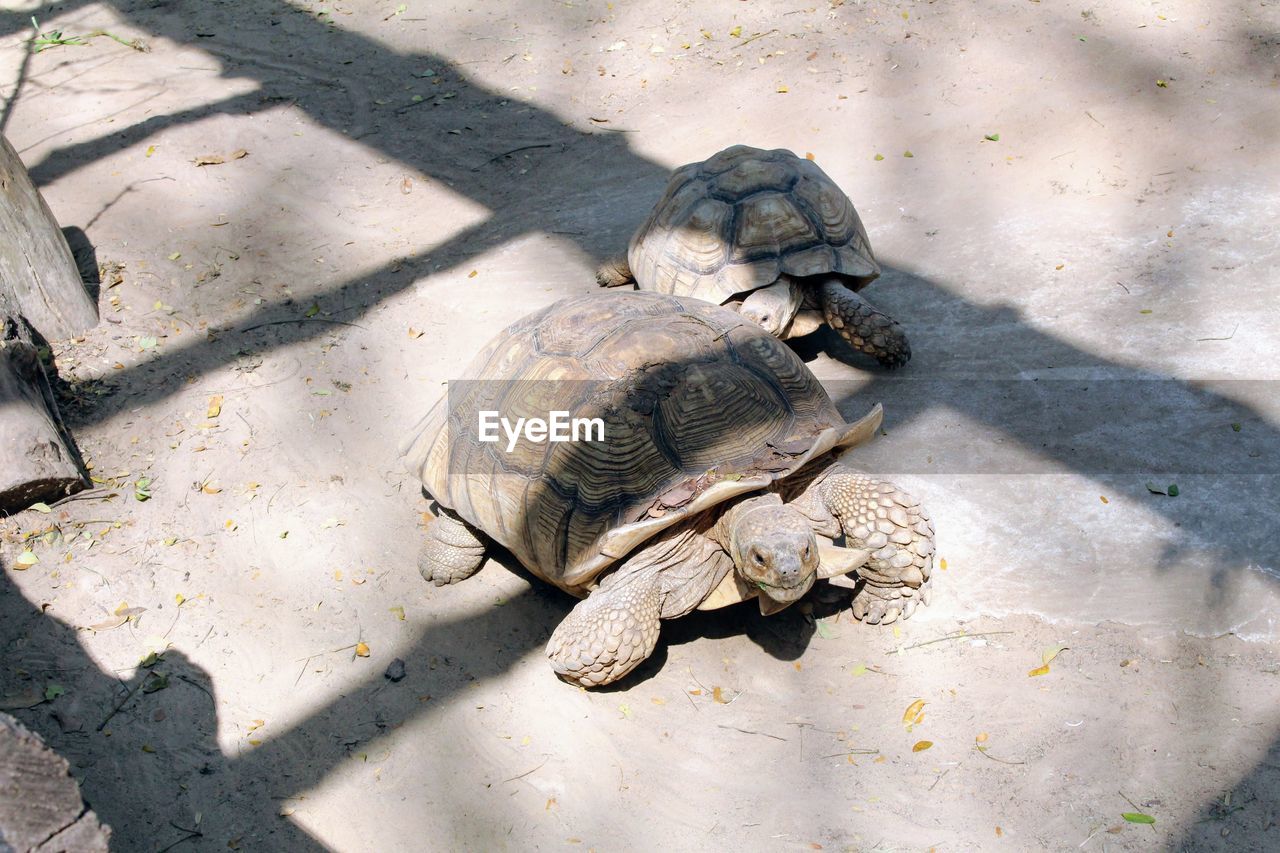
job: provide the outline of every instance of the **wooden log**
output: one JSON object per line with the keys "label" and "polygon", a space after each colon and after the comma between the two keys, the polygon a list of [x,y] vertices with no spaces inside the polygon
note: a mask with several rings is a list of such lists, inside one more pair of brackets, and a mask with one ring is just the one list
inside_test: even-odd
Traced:
{"label": "wooden log", "polygon": [[0,310],[0,512],[17,512],[39,501],[49,502],[77,490],[86,484],[78,456],[72,448],[58,413],[51,389],[29,330],[21,319],[6,315]]}
{"label": "wooden log", "polygon": [[74,258],[53,214],[34,185],[17,153],[4,137],[0,134],[0,293],[6,293],[10,304],[45,340],[63,340],[79,336],[98,323],[97,305],[86,291]]}
{"label": "wooden log", "polygon": [[69,764],[11,716],[0,712],[0,849],[44,853],[59,851],[82,851],[86,853],[106,853],[109,849],[110,831],[84,803],[77,782],[69,774]]}

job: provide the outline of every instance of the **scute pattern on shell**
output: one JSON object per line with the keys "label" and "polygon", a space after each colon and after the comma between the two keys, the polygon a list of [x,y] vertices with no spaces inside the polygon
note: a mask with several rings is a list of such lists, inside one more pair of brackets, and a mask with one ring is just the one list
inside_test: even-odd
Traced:
{"label": "scute pattern on shell", "polygon": [[[801,445],[822,431],[847,425],[816,379],[789,348],[733,311],[698,300],[635,291],[571,298],[525,318],[497,336],[463,374],[471,381],[456,382],[416,429],[403,451],[410,466],[436,500],[509,549],[529,570],[552,583],[578,593],[594,578],[578,568],[600,556],[602,536],[645,518],[657,498],[715,470],[723,472],[749,471],[771,455],[770,446]],[[568,411],[571,417],[601,418],[605,425],[605,442],[519,443],[509,455],[503,443],[479,442],[476,425],[480,410],[496,410],[506,417],[547,417],[550,411]]]}
{"label": "scute pattern on shell", "polygon": [[784,149],[769,151],[736,145],[702,162],[684,166],[673,173],[662,198],[629,243],[628,262],[641,288],[662,293],[693,296],[718,303],[773,283],[782,273],[799,277],[835,273],[846,275],[857,290],[880,275],[864,228],[848,196],[813,162]]}

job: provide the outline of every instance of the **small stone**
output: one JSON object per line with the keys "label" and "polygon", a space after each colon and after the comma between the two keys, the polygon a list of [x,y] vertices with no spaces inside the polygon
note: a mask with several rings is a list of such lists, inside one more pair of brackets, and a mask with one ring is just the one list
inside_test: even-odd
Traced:
{"label": "small stone", "polygon": [[396,658],[389,664],[384,673],[384,677],[393,682],[399,682],[406,676],[406,666],[404,661],[400,658]]}

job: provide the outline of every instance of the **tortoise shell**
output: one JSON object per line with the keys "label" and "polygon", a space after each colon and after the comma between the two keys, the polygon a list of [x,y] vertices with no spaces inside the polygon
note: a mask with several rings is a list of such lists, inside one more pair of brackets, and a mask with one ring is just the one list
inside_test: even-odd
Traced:
{"label": "tortoise shell", "polygon": [[[730,310],[701,300],[642,292],[618,292],[565,299],[524,318],[495,337],[415,429],[402,448],[407,464],[434,499],[511,551],[530,572],[572,593],[585,594],[602,571],[658,532],[734,496],[765,487],[830,450],[867,440],[879,424],[880,407],[853,424],[846,423],[815,377],[787,346]],[[532,441],[522,437],[508,453],[505,432],[497,442],[480,440],[480,412],[496,412],[513,424],[521,417],[549,420],[553,412],[602,421],[604,440]]]}
{"label": "tortoise shell", "polygon": [[725,149],[703,162],[683,166],[672,174],[663,196],[629,242],[628,264],[640,288],[723,303],[731,298],[774,283],[781,274],[799,277],[837,273],[846,276],[857,291],[880,275],[865,229],[847,195],[813,162],[784,149],[767,151],[740,145]]}

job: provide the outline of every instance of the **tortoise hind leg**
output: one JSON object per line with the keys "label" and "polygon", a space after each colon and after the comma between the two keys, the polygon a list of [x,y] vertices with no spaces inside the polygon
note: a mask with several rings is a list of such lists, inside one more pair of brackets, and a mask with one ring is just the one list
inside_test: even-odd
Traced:
{"label": "tortoise hind leg", "polygon": [[629,266],[628,257],[624,254],[607,259],[597,270],[596,275],[597,283],[602,287],[615,287],[635,283],[635,278]]}
{"label": "tortoise hind leg", "polygon": [[911,349],[901,325],[896,321],[876,308],[848,287],[838,278],[829,278],[820,284],[819,291],[824,319],[843,339],[856,349],[873,356],[885,367],[894,368],[904,366],[911,358]]}
{"label": "tortoise hind leg", "polygon": [[606,578],[597,589],[577,605],[553,632],[545,650],[560,678],[585,687],[595,687],[610,683],[624,676],[652,654],[658,639],[664,594],[658,572],[652,566],[632,572],[623,567]]}
{"label": "tortoise hind leg", "polygon": [[473,528],[451,511],[441,508],[436,518],[427,528],[427,539],[419,558],[419,569],[423,578],[437,586],[442,586],[466,579],[478,570],[484,558],[485,544]]}

